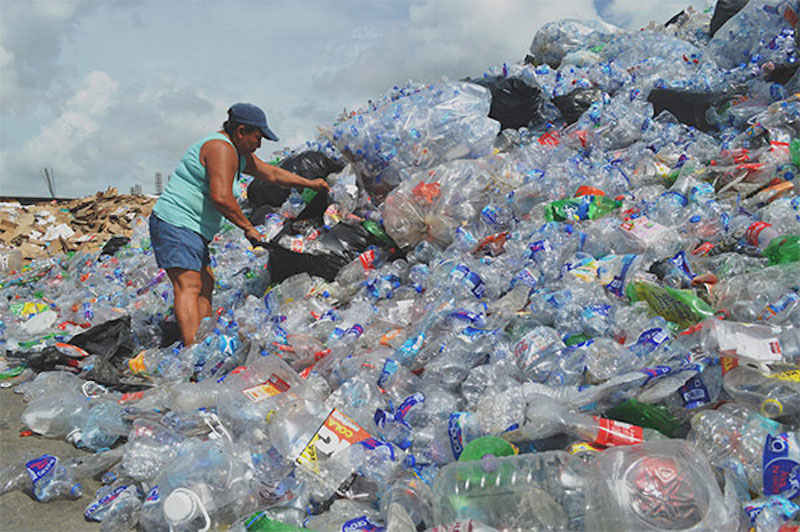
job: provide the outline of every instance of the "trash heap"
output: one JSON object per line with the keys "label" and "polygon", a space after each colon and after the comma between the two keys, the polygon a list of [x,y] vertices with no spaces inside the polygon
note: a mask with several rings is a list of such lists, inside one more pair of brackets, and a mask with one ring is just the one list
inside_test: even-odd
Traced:
{"label": "trash heap", "polygon": [[[800,200],[794,184],[800,161],[796,2],[752,0],[710,37],[708,14],[686,10],[666,24],[631,33],[602,24],[565,20],[541,27],[524,62],[502,65],[473,80],[406,85],[338,120],[316,139],[277,162],[331,183],[328,197],[295,190],[278,197],[249,188],[247,210],[270,244],[252,249],[239,231],[229,226],[211,243],[216,283],[213,316],[203,321],[194,344],[186,348],[168,337],[172,289],[152,258],[144,216],[134,219],[132,241],[115,252],[52,256],[2,280],[3,380],[28,401],[22,420],[32,432],[95,452],[69,461],[48,454],[2,468],[2,492],[22,489],[41,502],[85,496],[87,517],[106,531],[126,530],[511,531],[548,530],[797,530],[800,495]],[[96,494],[82,492],[80,479],[101,474],[104,485]]]}
{"label": "trash heap", "polygon": [[109,187],[106,191],[90,196],[72,200],[23,206],[17,202],[0,202],[0,272],[19,269],[34,259],[60,255],[79,250],[91,253],[99,251],[112,237],[125,238],[130,237],[132,220],[137,216],[148,216],[155,202],[155,197],[136,195],[119,194],[115,188]]}

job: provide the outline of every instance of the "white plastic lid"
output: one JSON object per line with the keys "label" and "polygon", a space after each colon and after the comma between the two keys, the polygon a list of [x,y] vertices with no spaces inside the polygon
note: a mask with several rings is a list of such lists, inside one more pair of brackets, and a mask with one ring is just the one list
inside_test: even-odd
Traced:
{"label": "white plastic lid", "polygon": [[163,506],[164,515],[170,523],[178,523],[188,521],[196,514],[196,505],[194,497],[185,489],[180,488],[173,491],[166,499]]}

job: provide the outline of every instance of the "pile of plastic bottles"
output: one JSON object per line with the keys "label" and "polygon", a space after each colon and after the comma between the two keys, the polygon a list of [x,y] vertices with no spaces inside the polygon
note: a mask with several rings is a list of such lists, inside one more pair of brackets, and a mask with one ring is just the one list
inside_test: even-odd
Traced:
{"label": "pile of plastic bottles", "polygon": [[[268,251],[251,248],[238,230],[227,228],[211,243],[216,276],[213,317],[204,320],[192,346],[159,345],[173,299],[169,282],[154,264],[144,219],[136,220],[132,242],[113,255],[77,255],[40,262],[0,280],[8,304],[0,307],[3,384],[22,394],[28,405],[21,419],[33,432],[95,452],[75,461],[46,454],[0,469],[0,493],[21,489],[40,501],[86,497],[86,519],[101,522],[101,530],[376,531],[685,530],[797,530],[800,523],[800,201],[794,179],[800,167],[800,97],[792,94],[799,77],[770,82],[773,71],[795,63],[796,2],[753,0],[711,39],[695,31],[650,30],[632,33],[601,25],[564,21],[543,27],[530,50],[540,63],[504,65],[501,72],[537,86],[548,101],[586,88],[600,92],[575,122],[567,123],[552,104],[541,127],[499,132],[488,89],[465,82],[408,86],[340,120],[317,145],[349,162],[344,171],[328,177],[333,192],[324,227],[355,219],[387,238],[387,246],[370,246],[329,281],[302,273],[271,284]],[[704,133],[666,111],[656,114],[647,96],[663,88],[689,90],[722,98],[705,113],[712,128]],[[70,344],[74,336],[126,316],[134,348],[123,361]],[[304,206],[298,192],[260,228],[272,236]],[[32,370],[34,355],[50,349],[61,362],[45,371]],[[102,474],[103,487],[95,494],[82,494],[81,479]]]}

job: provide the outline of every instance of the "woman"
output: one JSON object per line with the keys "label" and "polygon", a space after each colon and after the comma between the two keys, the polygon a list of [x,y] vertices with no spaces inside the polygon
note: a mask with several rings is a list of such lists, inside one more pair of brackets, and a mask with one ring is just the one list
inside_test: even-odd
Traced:
{"label": "woman", "polygon": [[247,239],[255,245],[263,239],[260,234],[242,212],[233,194],[234,179],[242,172],[259,179],[287,187],[305,187],[326,192],[329,188],[324,178],[309,180],[263,161],[253,153],[261,146],[262,137],[277,142],[277,136],[269,129],[264,112],[256,106],[248,103],[237,103],[228,110],[228,118],[221,131],[204,137],[189,148],[172,175],[164,192],[154,206],[150,220],[151,240],[158,266],[166,270],[174,289],[174,311],[184,345],[192,344],[201,320],[211,315],[214,278],[209,262],[208,244],[219,229],[223,216],[242,229]]}

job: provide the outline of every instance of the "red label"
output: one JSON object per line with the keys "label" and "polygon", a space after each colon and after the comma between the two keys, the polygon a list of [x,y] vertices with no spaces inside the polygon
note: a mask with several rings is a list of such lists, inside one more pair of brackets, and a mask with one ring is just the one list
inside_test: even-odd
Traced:
{"label": "red label", "polygon": [[552,133],[545,133],[539,137],[538,142],[543,145],[556,146],[559,144],[558,132]]}
{"label": "red label", "polygon": [[731,357],[721,357],[720,362],[721,360],[722,373],[723,375],[734,368],[738,366],[738,359]]}
{"label": "red label", "polygon": [[359,256],[362,266],[364,270],[368,270],[372,268],[375,260],[375,250],[373,249],[363,253]]}
{"label": "red label", "polygon": [[434,199],[438,197],[440,193],[440,184],[436,182],[428,184],[423,182],[421,182],[412,190],[412,194],[417,197],[425,198],[429,203],[432,203]]}
{"label": "red label", "polygon": [[118,404],[123,404],[134,401],[138,401],[144,397],[144,391],[134,392],[124,393],[118,401],[117,400]]}
{"label": "red label", "polygon": [[605,446],[628,445],[640,444],[643,440],[643,428],[638,426],[618,421],[611,419],[593,416],[599,426],[599,431],[595,443]]}
{"label": "red label", "polygon": [[758,234],[766,228],[772,225],[764,222],[758,221],[750,225],[747,230],[745,235],[748,243],[754,246],[758,246]]}

